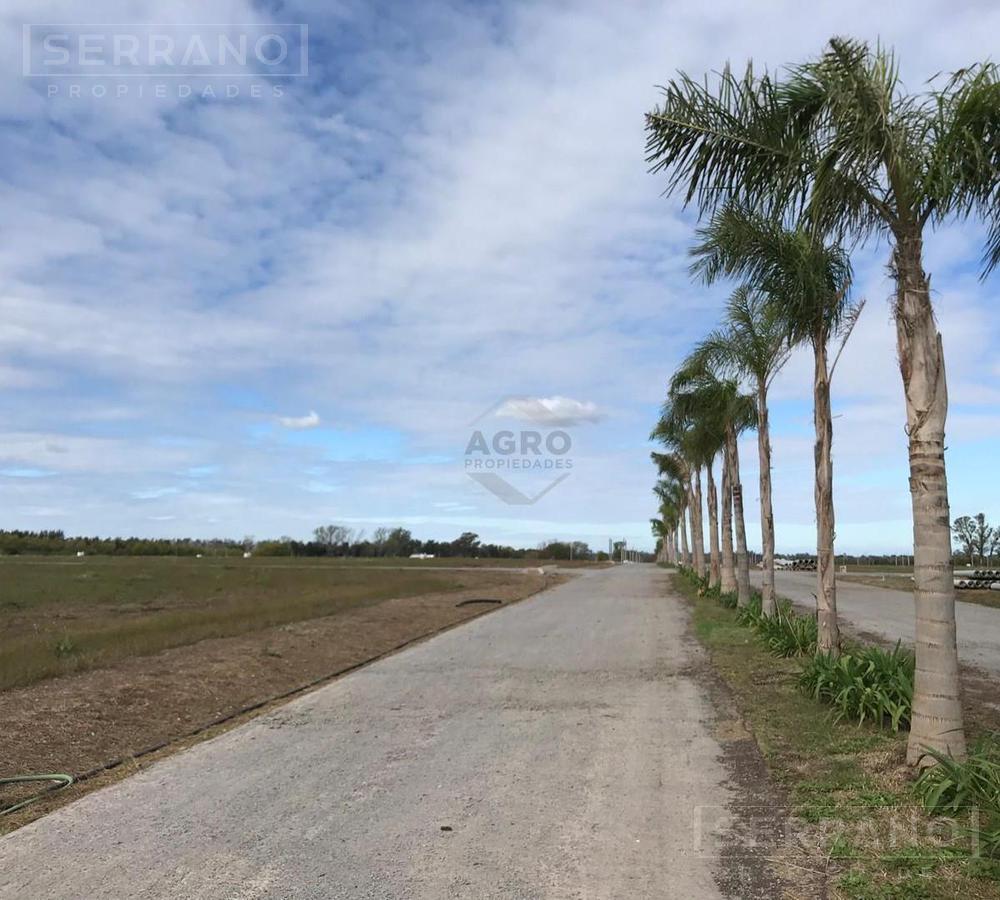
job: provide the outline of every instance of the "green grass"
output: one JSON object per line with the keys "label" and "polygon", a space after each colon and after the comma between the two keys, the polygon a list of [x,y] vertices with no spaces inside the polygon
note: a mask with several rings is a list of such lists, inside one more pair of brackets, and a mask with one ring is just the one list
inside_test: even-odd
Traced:
{"label": "green grass", "polygon": [[[901,898],[984,900],[999,897],[997,870],[990,862],[942,845],[931,836],[931,819],[924,814],[904,771],[906,733],[839,720],[797,686],[804,661],[772,656],[749,628],[736,623],[736,612],[720,605],[716,599],[698,595],[698,588],[681,574],[672,579],[676,590],[691,603],[694,631],[709,652],[714,666],[730,688],[760,748],[775,784],[786,792],[790,812],[816,830],[813,868],[829,872],[832,898],[859,900],[893,900]],[[928,829],[908,844],[872,841],[872,834],[883,838],[901,816],[913,816]],[[790,869],[792,880],[800,870]]]}
{"label": "green grass", "polygon": [[0,560],[0,689],[29,684],[43,678],[110,664],[128,657],[148,654],[208,638],[231,636],[376,603],[389,598],[461,589],[486,575],[430,569],[349,567],[312,560],[253,560],[214,558],[196,559],[114,557],[75,559],[8,557]]}

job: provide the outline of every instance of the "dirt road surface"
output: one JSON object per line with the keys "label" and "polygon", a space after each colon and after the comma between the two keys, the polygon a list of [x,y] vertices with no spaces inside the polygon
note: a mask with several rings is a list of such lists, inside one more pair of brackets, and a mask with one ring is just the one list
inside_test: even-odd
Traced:
{"label": "dirt road surface", "polygon": [[717,898],[720,863],[709,843],[697,846],[694,822],[739,799],[724,761],[700,649],[687,632],[687,607],[665,596],[667,575],[654,567],[637,565],[587,572],[562,585],[370,665],[277,710],[56,811],[0,840],[0,898],[241,898],[624,898]]}

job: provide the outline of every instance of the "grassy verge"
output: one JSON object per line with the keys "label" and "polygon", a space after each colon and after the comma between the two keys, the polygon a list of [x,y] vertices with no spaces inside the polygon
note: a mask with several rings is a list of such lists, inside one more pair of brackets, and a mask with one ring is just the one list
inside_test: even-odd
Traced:
{"label": "grassy verge", "polygon": [[389,598],[455,591],[501,576],[488,573],[401,569],[365,569],[303,564],[255,566],[239,561],[105,558],[68,565],[64,562],[3,561],[0,565],[0,689],[26,685],[48,677],[110,665],[125,658],[145,655],[211,638],[228,637],[378,603]]}
{"label": "grassy verge", "polygon": [[828,708],[817,703],[797,687],[803,661],[771,656],[751,631],[736,622],[736,612],[703,595],[683,576],[674,576],[674,589],[692,603],[695,633],[709,651],[715,668],[731,689],[761,749],[776,784],[787,794],[791,813],[798,819],[794,855],[786,845],[775,860],[793,885],[812,878],[823,889],[822,895],[804,887],[797,897],[827,896],[857,900],[944,900],[959,897],[974,900],[1000,897],[1000,862],[970,857],[961,834],[924,814],[915,795],[910,772],[904,764],[906,733],[834,720]]}
{"label": "grassy verge", "polygon": [[[913,589],[913,581],[910,575],[887,574],[882,575],[849,574],[837,576],[838,581],[850,582],[912,593]],[[1000,608],[1000,591],[960,589],[956,591],[956,600],[996,608]]]}

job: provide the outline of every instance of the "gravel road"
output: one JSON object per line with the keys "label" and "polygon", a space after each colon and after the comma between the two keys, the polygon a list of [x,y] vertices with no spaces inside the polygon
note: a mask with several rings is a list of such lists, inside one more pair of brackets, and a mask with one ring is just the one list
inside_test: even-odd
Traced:
{"label": "gravel road", "polygon": [[[892,641],[901,640],[912,645],[914,638],[915,618],[912,593],[837,580],[838,615],[858,629],[882,636]],[[959,653],[963,662],[995,673],[1000,673],[1000,610],[965,602],[957,602],[956,612]],[[776,589],[778,593],[809,609],[815,609],[816,573],[778,571],[776,575]],[[761,581],[760,570],[751,570],[751,581],[759,588]]]}
{"label": "gravel road", "polygon": [[713,733],[714,711],[698,665],[700,650],[686,634],[687,608],[666,598],[663,571],[638,565],[584,573],[565,584],[366,667],[273,712],[88,796],[0,840],[0,895],[4,898],[185,898],[243,900],[254,898],[474,898],[683,898],[687,900],[722,897],[716,881],[718,860],[694,848],[693,823],[699,805],[721,808],[738,799]]}

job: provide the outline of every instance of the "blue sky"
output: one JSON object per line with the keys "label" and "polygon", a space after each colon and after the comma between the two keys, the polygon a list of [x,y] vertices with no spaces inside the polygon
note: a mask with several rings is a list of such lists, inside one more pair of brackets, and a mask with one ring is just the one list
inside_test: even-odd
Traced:
{"label": "blue sky", "polygon": [[[67,3],[8,0],[3,9],[0,154],[0,526],[101,534],[306,536],[316,524],[333,521],[364,528],[403,523],[422,536],[449,537],[471,528],[487,539],[529,545],[549,538],[576,538],[602,547],[612,535],[647,545],[653,475],[646,438],[674,364],[715,321],[726,292],[690,283],[685,255],[693,221],[644,169],[642,117],[674,70],[698,73],[749,57],[772,66],[816,53],[832,33],[881,39],[898,47],[908,85],[918,88],[932,74],[984,58],[994,49],[1000,12],[987,3],[912,3],[895,10],[857,1],[811,9],[798,4],[562,3],[174,2]],[[309,76],[281,81],[281,94],[212,98],[136,95],[131,78],[127,96],[48,95],[49,80],[20,74],[24,22],[303,23],[309,27]],[[834,382],[837,539],[843,551],[905,551],[910,535],[903,411],[882,246],[856,256],[857,290],[869,303]],[[952,409],[948,438],[953,513],[999,512],[994,450],[1000,427],[996,281],[978,281],[980,234],[974,224],[950,227],[928,239],[927,258],[948,358]],[[533,506],[507,506],[466,475],[462,462],[474,418],[511,396],[561,399],[600,413],[572,420],[573,474]],[[800,353],[774,387],[775,506],[780,551],[814,546],[811,477],[810,362]],[[750,537],[757,536],[755,446],[751,436],[742,445]]]}

